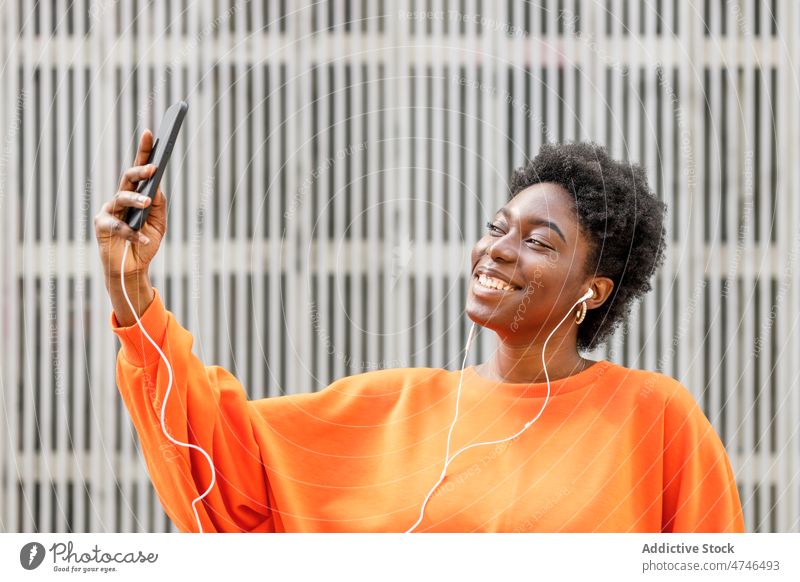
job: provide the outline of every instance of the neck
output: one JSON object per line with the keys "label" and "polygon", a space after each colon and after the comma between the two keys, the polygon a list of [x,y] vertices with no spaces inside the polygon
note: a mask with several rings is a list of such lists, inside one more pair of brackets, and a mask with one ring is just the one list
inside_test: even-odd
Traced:
{"label": "neck", "polygon": [[[504,383],[543,383],[547,380],[542,362],[543,341],[522,345],[517,345],[501,340],[497,349],[491,358],[482,364],[476,366],[476,370],[481,376]],[[581,357],[578,352],[574,341],[558,341],[568,339],[554,336],[548,344],[545,356],[547,375],[551,381],[574,375],[591,366],[595,362]]]}

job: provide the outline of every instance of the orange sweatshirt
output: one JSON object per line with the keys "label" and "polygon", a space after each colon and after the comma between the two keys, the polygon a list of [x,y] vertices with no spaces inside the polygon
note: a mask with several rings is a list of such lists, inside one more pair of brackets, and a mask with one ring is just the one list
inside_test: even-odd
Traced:
{"label": "orange sweatshirt", "polygon": [[[454,416],[460,371],[425,368],[380,370],[339,379],[321,391],[249,401],[239,381],[220,366],[205,366],[191,351],[193,336],[165,309],[157,290],[155,299],[141,317],[145,327],[171,361],[175,377],[166,412],[167,430],[178,440],[199,445],[213,457],[218,483],[198,507],[204,531],[293,532],[404,532],[416,522],[424,499],[442,472],[448,432]],[[743,532],[744,522],[734,477],[723,444],[689,392],[678,381],[657,373],[628,369],[603,360],[577,375],[551,382],[551,395],[542,416],[514,441],[471,448],[451,462],[446,478],[431,497],[417,532]],[[182,531],[197,531],[191,501],[207,488],[212,474],[202,454],[173,444],[162,434],[159,414],[168,382],[167,368],[136,326],[120,327],[112,311],[111,324],[122,344],[117,363],[117,384],[139,436],[150,476],[166,512]],[[451,439],[451,455],[467,444],[510,437],[540,411],[548,385],[500,383],[484,378],[471,367],[465,369],[458,419]]]}

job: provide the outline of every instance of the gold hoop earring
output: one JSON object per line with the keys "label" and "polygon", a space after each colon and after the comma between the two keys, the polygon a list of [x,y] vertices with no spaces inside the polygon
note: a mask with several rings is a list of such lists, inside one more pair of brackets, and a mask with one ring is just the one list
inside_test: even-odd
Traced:
{"label": "gold hoop earring", "polygon": [[578,309],[578,311],[576,314],[576,324],[580,324],[584,321],[587,311],[587,305],[585,301],[583,301]]}

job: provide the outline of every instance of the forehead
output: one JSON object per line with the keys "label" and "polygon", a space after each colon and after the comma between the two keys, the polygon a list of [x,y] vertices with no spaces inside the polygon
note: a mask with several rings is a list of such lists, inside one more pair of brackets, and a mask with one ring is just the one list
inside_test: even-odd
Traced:
{"label": "forehead", "polygon": [[521,191],[512,199],[506,203],[505,208],[509,213],[512,220],[518,220],[524,223],[531,218],[545,219],[556,223],[566,235],[571,234],[575,237],[576,229],[574,202],[571,195],[562,186],[552,183],[539,183]]}

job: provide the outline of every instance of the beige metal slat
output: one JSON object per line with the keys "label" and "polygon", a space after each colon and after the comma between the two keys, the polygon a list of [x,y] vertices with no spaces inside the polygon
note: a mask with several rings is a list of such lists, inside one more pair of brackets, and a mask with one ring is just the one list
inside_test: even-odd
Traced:
{"label": "beige metal slat", "polygon": [[[464,189],[466,177],[461,163],[462,149],[468,147],[460,130],[464,111],[464,104],[461,99],[461,86],[458,82],[461,73],[458,61],[460,26],[458,22],[450,21],[446,37],[447,47],[447,64],[445,78],[441,81],[447,88],[448,98],[445,105],[447,118],[448,132],[445,138],[447,146],[447,173],[445,177],[447,195],[442,212],[448,224],[448,237],[446,241],[446,253],[444,263],[447,267],[446,278],[446,307],[443,311],[448,342],[447,350],[442,360],[434,363],[436,367],[451,369],[451,363],[463,358],[462,350],[466,337],[468,320],[461,297],[463,292],[465,298],[470,280],[470,254],[458,252],[464,247],[461,243],[463,237],[468,248],[478,240],[464,237],[470,228],[459,220],[465,204],[469,205],[469,192]],[[451,1],[446,4],[447,13],[458,9],[458,3]]]}
{"label": "beige metal slat", "polygon": [[281,256],[282,235],[281,196],[285,196],[280,183],[281,172],[286,171],[281,162],[282,145],[280,141],[282,118],[280,113],[281,97],[281,83],[279,49],[281,41],[279,29],[278,8],[278,0],[270,0],[268,8],[269,27],[267,33],[269,41],[269,93],[268,97],[270,128],[268,137],[269,143],[269,164],[270,172],[268,193],[270,234],[269,273],[269,303],[266,323],[269,327],[269,349],[268,368],[275,387],[270,392],[270,396],[285,388],[280,382],[280,375],[285,366],[282,345],[283,314],[281,292],[282,254]]}
{"label": "beige metal slat", "polygon": [[[384,191],[381,185],[390,168],[380,165],[380,150],[388,151],[389,139],[397,139],[396,135],[387,136],[384,132],[384,141],[380,141],[379,124],[387,129],[396,127],[386,122],[391,114],[380,108],[381,88],[385,86],[387,56],[392,48],[389,44],[377,50],[366,50],[364,55],[368,74],[364,80],[367,85],[367,101],[363,104],[367,125],[367,131],[364,137],[366,148],[365,180],[366,202],[365,217],[369,231],[368,244],[370,265],[381,264],[380,244],[389,238],[388,228],[380,229],[381,222],[387,225],[392,224]],[[385,351],[380,350],[381,342],[385,341],[386,327],[382,324],[381,301],[386,312],[390,304],[387,300],[388,293],[385,284],[381,296],[381,270],[367,267],[367,295],[370,299],[368,305],[367,316],[362,333],[366,335],[367,343],[365,357],[371,368],[391,368],[398,367],[396,363],[390,361]],[[381,5],[370,3],[361,16],[367,26],[367,36],[371,39],[378,38]],[[316,216],[317,225],[324,216]],[[394,164],[387,155],[387,165]],[[384,263],[384,272],[391,263]],[[381,63],[385,64],[381,75]]]}
{"label": "beige metal slat", "polygon": [[[265,271],[265,259],[262,242],[266,234],[266,230],[263,226],[267,215],[267,185],[270,177],[265,176],[266,171],[267,137],[268,132],[265,127],[267,102],[265,66],[268,61],[265,46],[266,23],[263,2],[256,2],[253,6],[252,40],[257,54],[262,55],[253,61],[253,108],[252,115],[253,143],[252,158],[250,162],[253,166],[253,238],[250,244],[254,251],[253,256],[249,263],[249,270],[252,278],[251,289],[253,301],[253,333],[250,351],[253,370],[253,384],[250,388],[253,399],[261,399],[267,396],[267,386],[265,373],[266,355],[265,351],[267,330],[264,325],[265,302],[266,287],[264,283]],[[191,87],[196,87],[195,83],[190,83]]]}
{"label": "beige metal slat", "polygon": [[[722,79],[723,61],[719,47],[714,46],[711,51],[708,78],[710,83],[704,101],[710,109],[709,121],[710,125],[703,131],[710,141],[707,168],[710,187],[706,196],[711,215],[705,218],[709,226],[709,239],[706,244],[711,248],[704,270],[708,279],[709,313],[703,314],[709,323],[704,332],[704,341],[708,343],[709,363],[706,372],[708,383],[703,389],[710,391],[706,413],[719,433],[723,401],[723,391],[721,369],[722,355],[720,338],[721,330],[721,307],[719,299],[721,292],[720,268],[722,245],[722,216],[720,198],[723,194],[721,177],[722,167],[722,113],[723,109],[722,92]],[[720,39],[722,32],[721,6],[711,5],[711,38]]]}
{"label": "beige metal slat", "polygon": [[[445,120],[447,109],[444,91],[446,83],[447,44],[444,27],[445,23],[444,18],[433,18],[432,36],[429,40],[431,49],[440,55],[433,65],[431,80],[431,103],[433,118],[433,126],[429,128],[433,153],[429,173],[432,187],[427,197],[427,207],[432,216],[431,238],[434,251],[430,257],[432,264],[445,265],[445,255],[444,222],[448,217],[444,194],[446,180],[444,163],[446,142],[445,129]],[[444,346],[447,331],[445,290],[447,286],[448,274],[445,269],[439,268],[431,276],[431,294],[429,298],[430,312],[425,315],[432,318],[431,335],[425,339],[425,351],[428,359],[426,365],[436,368],[445,366]],[[443,0],[433,0],[434,11],[447,15],[447,8]],[[451,27],[456,22],[450,22]]]}
{"label": "beige metal slat", "polygon": [[[740,361],[742,366],[740,370],[742,386],[742,402],[743,445],[747,455],[741,467],[743,477],[740,486],[744,492],[742,499],[745,521],[749,531],[755,531],[759,521],[755,499],[756,467],[752,457],[755,448],[754,419],[755,404],[754,399],[755,386],[753,379],[753,355],[752,348],[754,336],[755,281],[752,264],[748,261],[744,261],[742,277],[743,302],[740,306],[740,311],[743,315],[743,332],[740,336],[742,343]],[[744,244],[752,248],[756,245],[754,220],[754,185],[755,179],[753,162],[756,148],[754,92],[756,88],[754,76],[755,65],[753,52],[754,40],[755,6],[753,2],[747,2],[744,9],[745,19],[744,42],[744,91],[743,102],[745,109],[745,124],[742,139],[745,148],[744,183],[744,202],[746,211],[744,229]],[[751,162],[749,168],[747,164],[748,156]]]}
{"label": "beige metal slat", "polygon": [[[771,86],[772,67],[757,60],[760,73],[760,82],[758,86],[760,104],[757,143],[761,162],[759,166],[759,250],[758,279],[760,287],[758,307],[759,328],[755,339],[758,347],[757,401],[758,431],[756,437],[758,445],[758,478],[757,516],[756,531],[769,531],[769,521],[772,511],[770,499],[771,487],[765,478],[769,470],[767,452],[770,446],[771,406],[772,347],[771,334],[775,319],[770,314],[774,306],[772,300],[773,270],[767,268],[770,259],[771,233],[775,217],[770,207],[772,193],[771,180],[772,142],[774,117],[771,102],[772,91]],[[760,21],[758,43],[764,54],[767,48],[765,41],[769,37],[771,25],[769,3],[759,0],[761,4],[759,11]]]}
{"label": "beige metal slat", "polygon": [[[781,218],[778,242],[780,256],[791,256],[791,264],[786,276],[796,283],[798,246],[800,242],[796,229],[799,204],[794,194],[800,186],[800,165],[794,162],[800,150],[800,132],[797,101],[798,89],[797,79],[788,73],[793,68],[798,51],[797,34],[798,4],[789,0],[782,0],[778,5],[778,35],[782,42],[778,79],[778,100],[780,125],[778,131],[778,167],[785,170],[778,173],[778,213]],[[776,319],[778,343],[781,352],[776,358],[778,364],[776,438],[780,461],[778,472],[776,532],[798,531],[800,492],[799,468],[800,450],[797,419],[793,417],[793,411],[800,410],[793,374],[795,356],[798,352],[798,330],[797,321],[799,294],[796,284],[787,286],[784,307],[787,315]]]}

